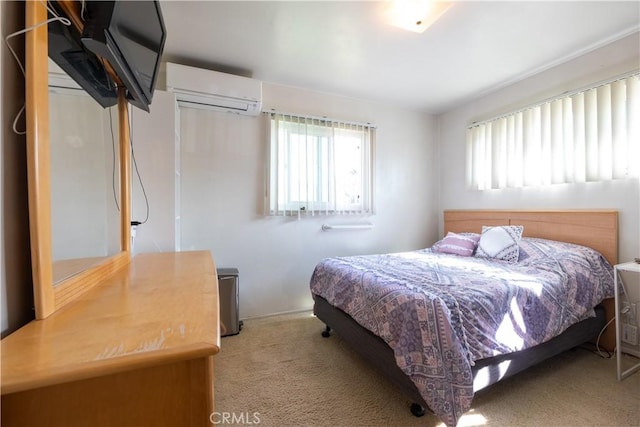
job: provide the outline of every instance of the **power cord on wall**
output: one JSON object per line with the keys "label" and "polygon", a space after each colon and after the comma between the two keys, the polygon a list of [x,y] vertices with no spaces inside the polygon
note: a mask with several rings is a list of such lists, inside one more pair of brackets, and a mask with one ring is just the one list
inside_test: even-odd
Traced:
{"label": "power cord on wall", "polygon": [[142,190],[145,202],[146,208],[146,214],[144,220],[140,222],[137,225],[145,224],[149,218],[150,210],[148,197],[145,189],[144,184],[139,171],[135,155],[134,147],[133,128],[133,114],[131,115],[130,132],[130,139],[131,153],[135,171]]}
{"label": "power cord on wall", "polygon": [[131,118],[129,132],[129,137],[131,149],[131,155],[138,180],[140,184],[143,193],[146,206],[146,213],[144,221],[131,221],[131,251],[133,252],[135,243],[135,239],[137,232],[137,227],[147,222],[149,218],[149,203],[145,188],[138,167],[135,155],[134,147],[133,128],[133,114],[130,115]]}
{"label": "power cord on wall", "polygon": [[[53,17],[29,27],[10,34],[5,37],[5,42],[9,50],[16,61],[24,77],[26,78],[26,72],[23,65],[15,51],[9,42],[9,39],[28,32],[41,26],[49,24],[50,22],[59,21],[66,26],[70,26],[71,24],[70,20],[64,17],[59,16],[55,9],[48,4],[49,3],[41,0],[39,1],[46,7],[48,11]],[[14,119],[12,126],[13,132],[19,135],[25,135],[27,130],[21,131],[17,129],[17,124],[25,109],[25,105],[24,102]]]}
{"label": "power cord on wall", "polygon": [[117,194],[116,187],[116,157],[115,142],[115,138],[113,128],[113,120],[111,108],[109,108],[109,125],[111,137],[112,155],[112,186],[114,201],[116,205],[118,212],[120,211]]}

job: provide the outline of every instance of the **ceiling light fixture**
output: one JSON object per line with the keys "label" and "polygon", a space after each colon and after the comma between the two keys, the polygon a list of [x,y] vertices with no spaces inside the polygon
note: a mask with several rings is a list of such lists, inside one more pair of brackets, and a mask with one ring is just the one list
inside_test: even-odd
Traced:
{"label": "ceiling light fixture", "polygon": [[423,32],[446,12],[453,4],[452,2],[437,1],[431,0],[392,0],[390,3],[388,23],[399,28],[406,30],[419,33]]}

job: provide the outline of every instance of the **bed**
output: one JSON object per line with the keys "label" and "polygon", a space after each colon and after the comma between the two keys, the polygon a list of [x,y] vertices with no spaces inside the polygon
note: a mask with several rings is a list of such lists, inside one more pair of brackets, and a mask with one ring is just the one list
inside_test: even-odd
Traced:
{"label": "bed", "polygon": [[[445,238],[430,248],[402,253],[330,258],[321,261],[314,270],[310,283],[315,315],[326,324],[325,337],[333,330],[396,385],[412,401],[411,410],[417,417],[429,409],[449,426],[455,426],[461,415],[469,409],[475,392],[498,381],[509,377],[548,358],[599,337],[612,316],[608,301],[613,294],[612,264],[617,263],[617,212],[608,210],[588,211],[444,211],[444,236],[471,238],[476,245],[471,256],[442,249]],[[476,256],[481,249],[491,252],[492,248],[483,239],[483,228],[486,233],[519,231],[517,254]],[[555,290],[555,280],[571,285],[569,289]]]}

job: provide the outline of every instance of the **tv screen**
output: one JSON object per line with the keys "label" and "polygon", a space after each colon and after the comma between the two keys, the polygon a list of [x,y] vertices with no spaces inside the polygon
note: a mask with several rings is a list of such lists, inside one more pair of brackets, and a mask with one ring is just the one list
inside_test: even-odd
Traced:
{"label": "tv screen", "polygon": [[81,41],[87,49],[108,61],[127,90],[127,98],[131,104],[146,111],[149,111],[159,71],[166,35],[166,30],[158,0],[151,1],[86,1],[85,23]]}
{"label": "tv screen", "polygon": [[117,90],[115,84],[107,73],[105,68],[100,59],[94,54],[86,50],[81,42],[79,32],[72,26],[66,26],[58,21],[53,21],[48,24],[48,53],[50,58],[61,68],[104,108],[110,107],[117,104]]}

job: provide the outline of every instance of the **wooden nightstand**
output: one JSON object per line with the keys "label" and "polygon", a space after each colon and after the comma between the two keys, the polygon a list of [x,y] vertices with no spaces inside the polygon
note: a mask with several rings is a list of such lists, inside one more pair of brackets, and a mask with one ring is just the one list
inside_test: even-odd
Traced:
{"label": "wooden nightstand", "polygon": [[640,273],[640,264],[635,262],[629,262],[625,263],[614,265],[615,301],[615,307],[616,339],[617,369],[617,379],[620,381],[630,375],[635,371],[640,369],[640,362],[623,372],[621,366],[621,358],[622,354],[621,349],[621,331],[619,291],[619,285],[622,279],[619,276],[619,272],[623,271]]}

